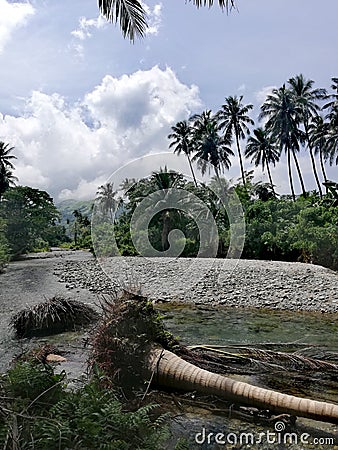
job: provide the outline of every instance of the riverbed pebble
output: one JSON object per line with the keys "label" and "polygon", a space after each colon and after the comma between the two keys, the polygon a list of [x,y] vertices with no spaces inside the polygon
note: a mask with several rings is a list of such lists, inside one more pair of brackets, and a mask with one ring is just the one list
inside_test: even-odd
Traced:
{"label": "riverbed pebble", "polygon": [[138,288],[153,301],[169,301],[211,305],[222,305],[232,307],[248,307],[293,310],[298,311],[302,310],[332,313],[338,312],[338,273],[320,266],[307,264],[275,261],[241,260],[237,261],[228,259],[158,258],[128,257],[117,257],[98,260],[88,259],[81,261],[59,261],[54,271],[61,281],[67,283],[69,289],[84,288],[97,294],[109,295],[124,287],[128,289],[132,286]]}

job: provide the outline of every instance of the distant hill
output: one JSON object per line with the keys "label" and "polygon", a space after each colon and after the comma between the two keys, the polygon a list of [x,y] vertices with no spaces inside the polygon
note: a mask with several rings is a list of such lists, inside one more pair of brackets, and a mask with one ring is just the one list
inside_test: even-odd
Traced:
{"label": "distant hill", "polygon": [[88,216],[89,220],[91,218],[92,210],[92,205],[94,204],[94,200],[81,200],[67,199],[69,200],[64,200],[56,204],[57,209],[61,212],[61,224],[66,226],[67,220],[71,223],[75,221],[73,214],[73,210],[78,210],[84,215]]}

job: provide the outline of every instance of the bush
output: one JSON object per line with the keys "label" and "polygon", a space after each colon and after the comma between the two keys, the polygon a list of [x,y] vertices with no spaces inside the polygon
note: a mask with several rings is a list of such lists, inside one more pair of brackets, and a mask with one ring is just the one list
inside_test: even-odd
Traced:
{"label": "bush", "polygon": [[[113,390],[103,388],[96,378],[76,391],[65,390],[62,375],[55,375],[53,368],[31,360],[19,363],[0,379],[0,395],[3,400],[0,409],[0,447],[6,450],[12,448],[44,450],[53,450],[78,448],[79,449],[158,450],[165,448],[170,436],[166,422],[169,415],[160,413],[156,405],[145,405],[132,409],[122,404],[117,398]],[[188,449],[183,442],[179,441],[176,449]]]}
{"label": "bush", "polygon": [[6,237],[6,226],[5,221],[0,218],[0,273],[1,273],[8,262],[9,261],[9,257],[10,249],[7,238]]}

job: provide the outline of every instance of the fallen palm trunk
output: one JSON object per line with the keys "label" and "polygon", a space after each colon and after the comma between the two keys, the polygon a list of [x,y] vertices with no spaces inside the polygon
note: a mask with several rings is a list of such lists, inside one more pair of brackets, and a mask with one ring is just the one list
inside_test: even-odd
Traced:
{"label": "fallen palm trunk", "polygon": [[[194,364],[201,364],[201,356],[185,348],[165,329],[161,318],[152,305],[146,298],[140,295],[125,292],[120,298],[102,298],[103,316],[91,340],[92,344],[91,368],[97,367],[106,374],[108,379],[122,388],[124,395],[133,396],[135,392],[144,389],[144,380],[151,379],[152,383],[161,386],[184,390],[195,390],[203,393],[215,395],[234,403],[244,404],[278,413],[285,413],[338,424],[338,405],[307,399],[300,398],[240,382],[201,368]],[[189,358],[189,362],[176,355]]]}
{"label": "fallen palm trunk", "polygon": [[260,408],[268,409],[273,412],[284,413],[332,423],[338,423],[338,405],[297,397],[258,387],[201,369],[194,365],[184,360],[170,351],[157,347],[153,347],[149,355],[148,367],[152,374],[152,382],[158,385],[177,389],[188,390],[195,390],[207,394],[216,395],[230,401],[254,406]]}

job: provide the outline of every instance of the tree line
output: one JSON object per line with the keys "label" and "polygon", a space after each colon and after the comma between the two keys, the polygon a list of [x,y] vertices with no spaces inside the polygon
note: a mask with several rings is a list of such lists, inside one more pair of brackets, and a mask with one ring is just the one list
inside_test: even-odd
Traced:
{"label": "tree line", "polygon": [[60,215],[52,199],[48,193],[28,186],[14,186],[17,179],[13,174],[14,166],[13,162],[16,158],[12,153],[14,148],[7,144],[1,141],[0,144],[0,273],[10,258],[17,257],[26,252],[38,250],[48,250],[50,246],[55,246],[68,240],[64,227],[59,224]]}
{"label": "tree line", "polygon": [[[338,204],[337,183],[328,181],[324,164],[338,164],[338,78],[332,78],[333,93],[313,86],[313,80],[307,80],[302,74],[289,79],[287,83],[270,93],[261,107],[260,119],[264,122],[254,129],[254,120],[249,116],[254,105],[243,103],[243,97],[227,96],[219,111],[206,110],[172,126],[168,135],[170,148],[176,153],[186,155],[191,169],[193,182],[188,182],[181,174],[162,168],[143,180],[125,180],[118,189],[124,194],[120,198],[112,183],[100,186],[97,195],[99,230],[101,237],[111,234],[111,224],[115,229],[116,242],[98,238],[94,244],[106,254],[113,253],[116,243],[122,254],[138,254],[129,229],[133,213],[142,200],[159,191],[159,202],[165,200],[162,194],[172,188],[185,189],[201,200],[216,221],[220,236],[218,256],[226,257],[230,239],[229,221],[216,193],[221,188],[223,195],[235,191],[243,205],[247,227],[243,257],[311,261],[337,268],[337,208]],[[25,186],[15,186],[13,147],[0,141],[0,265],[7,261],[9,253],[15,256],[25,252],[60,244],[70,240],[59,222],[60,215],[48,193]],[[149,233],[152,246],[159,251],[166,251],[170,248],[168,236],[172,229],[181,229],[186,235],[182,256],[196,256],[200,245],[199,230],[193,220],[196,210],[189,215],[171,207],[154,214],[148,228],[140,229],[139,243]],[[271,166],[278,164],[283,153],[287,156],[291,196],[279,196],[276,192],[271,173]],[[74,211],[73,235],[73,247],[91,247],[90,219],[79,211]],[[317,191],[306,191],[298,156],[302,148],[308,152],[317,186]],[[253,171],[244,171],[244,158],[267,171],[269,183],[253,182]],[[236,183],[225,179],[222,173],[230,167],[236,152],[241,175]],[[193,165],[195,161],[202,175],[211,168],[216,176],[207,184],[198,182]],[[303,194],[296,196],[291,166],[295,165]],[[178,240],[174,244],[178,249],[182,243]],[[321,173],[316,169],[319,160]]]}
{"label": "tree line", "polygon": [[[187,157],[195,184],[197,184],[192,164],[195,161],[203,176],[210,162],[214,168],[216,178],[222,172],[230,168],[235,146],[239,162],[242,185],[246,187],[243,159],[248,158],[256,167],[260,166],[267,172],[272,193],[276,195],[271,173],[271,166],[276,166],[284,152],[287,158],[288,175],[292,199],[296,199],[292,169],[292,161],[295,166],[301,187],[302,195],[306,197],[307,193],[298,156],[303,148],[310,157],[312,169],[319,195],[323,196],[322,181],[326,188],[329,183],[325,169],[325,163],[338,165],[338,78],[332,78],[332,93],[328,93],[325,88],[314,88],[314,81],[306,78],[301,74],[291,78],[279,88],[274,88],[261,106],[259,119],[262,123],[251,132],[250,127],[254,127],[254,121],[249,114],[254,105],[243,103],[243,96],[228,96],[218,111],[214,113],[209,109],[177,123],[172,129],[172,133],[168,136],[171,141],[169,146],[178,154],[184,153]],[[319,175],[316,164],[316,157],[319,161],[321,173]],[[240,144],[246,140],[244,154]]]}

